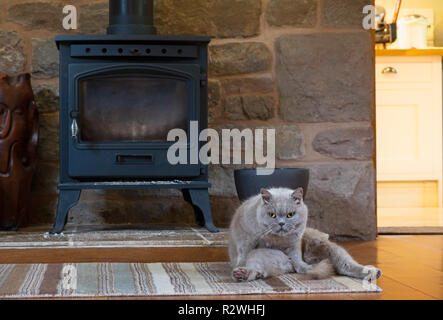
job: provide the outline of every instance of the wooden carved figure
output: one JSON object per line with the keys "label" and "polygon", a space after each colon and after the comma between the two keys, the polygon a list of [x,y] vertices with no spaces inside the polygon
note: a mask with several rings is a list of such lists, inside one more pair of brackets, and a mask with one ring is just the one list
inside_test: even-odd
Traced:
{"label": "wooden carved figure", "polygon": [[32,177],[35,170],[37,155],[38,133],[38,112],[35,103],[29,74],[22,74],[15,77],[9,77],[5,75],[0,75],[0,229],[7,230],[16,230],[21,224],[25,223],[29,215],[31,186]]}

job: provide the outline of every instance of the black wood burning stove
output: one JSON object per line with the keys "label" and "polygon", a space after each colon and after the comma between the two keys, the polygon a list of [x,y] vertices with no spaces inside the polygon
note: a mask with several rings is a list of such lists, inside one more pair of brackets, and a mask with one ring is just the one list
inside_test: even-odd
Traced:
{"label": "black wood burning stove", "polygon": [[167,159],[167,152],[172,143],[167,141],[167,134],[171,129],[180,128],[188,132],[188,153],[190,149],[190,121],[198,121],[200,131],[207,128],[207,46],[210,41],[209,37],[179,36],[166,36],[156,35],[153,25],[152,0],[110,0],[110,24],[107,35],[56,36],[56,42],[60,52],[60,171],[59,198],[56,221],[51,233],[60,233],[64,229],[69,211],[78,201],[82,189],[135,189],[168,188],[181,189],[185,200],[193,206],[199,223],[212,232],[218,232],[213,223],[209,200],[207,167],[200,163],[171,165]]}

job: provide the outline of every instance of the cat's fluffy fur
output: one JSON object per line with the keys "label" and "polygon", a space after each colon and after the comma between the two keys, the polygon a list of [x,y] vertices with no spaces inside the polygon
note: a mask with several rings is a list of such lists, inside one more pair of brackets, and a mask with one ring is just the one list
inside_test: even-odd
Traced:
{"label": "cat's fluffy fur", "polygon": [[231,222],[229,242],[229,255],[233,271],[233,278],[238,281],[247,281],[294,272],[301,274],[300,279],[324,279],[336,274],[349,276],[361,279],[373,280],[381,277],[381,271],[373,266],[363,266],[359,264],[341,247],[330,241],[328,235],[317,230],[306,227],[308,215],[308,209],[303,200],[303,191],[300,187],[296,191],[284,188],[273,188],[268,190],[262,189],[260,194],[245,201],[237,210]]}

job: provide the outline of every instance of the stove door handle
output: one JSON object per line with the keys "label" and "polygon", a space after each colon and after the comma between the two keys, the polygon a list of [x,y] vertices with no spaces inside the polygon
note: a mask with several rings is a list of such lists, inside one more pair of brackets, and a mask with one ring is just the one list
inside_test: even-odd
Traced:
{"label": "stove door handle", "polygon": [[71,130],[71,134],[73,139],[76,139],[78,135],[78,125],[76,119],[73,119],[72,121]]}
{"label": "stove door handle", "polygon": [[151,155],[116,155],[116,161],[118,164],[131,165],[150,165],[154,164],[154,157]]}

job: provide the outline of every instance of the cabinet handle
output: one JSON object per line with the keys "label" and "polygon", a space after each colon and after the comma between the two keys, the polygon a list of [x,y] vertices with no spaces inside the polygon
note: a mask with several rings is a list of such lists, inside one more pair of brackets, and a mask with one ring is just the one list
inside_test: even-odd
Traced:
{"label": "cabinet handle", "polygon": [[396,69],[393,67],[392,67],[388,66],[390,67],[386,67],[382,70],[382,74],[389,74],[389,73],[393,74],[397,74],[398,73]]}

